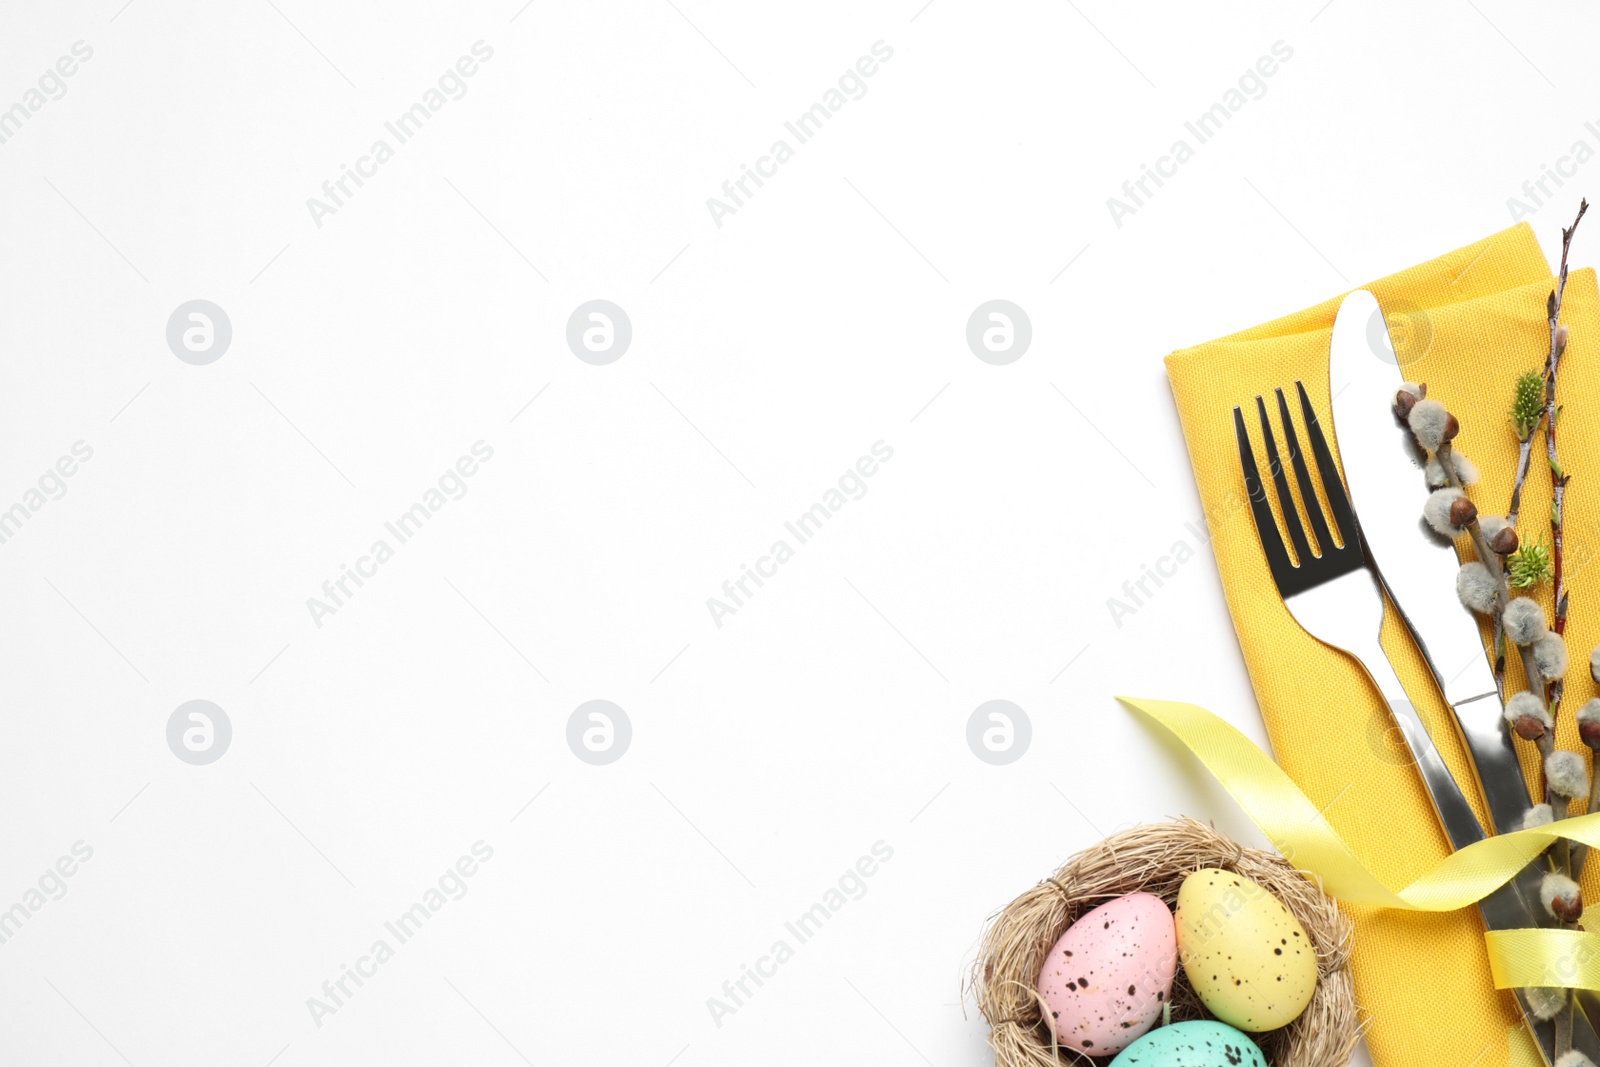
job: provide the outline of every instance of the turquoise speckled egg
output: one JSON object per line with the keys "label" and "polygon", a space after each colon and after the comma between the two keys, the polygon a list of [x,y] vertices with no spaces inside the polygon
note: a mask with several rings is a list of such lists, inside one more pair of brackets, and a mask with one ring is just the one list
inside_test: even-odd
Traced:
{"label": "turquoise speckled egg", "polygon": [[1122,1051],[1111,1063],[1111,1067],[1266,1067],[1266,1059],[1254,1042],[1242,1032],[1225,1024],[1209,1020],[1195,1020],[1175,1023],[1149,1032]]}

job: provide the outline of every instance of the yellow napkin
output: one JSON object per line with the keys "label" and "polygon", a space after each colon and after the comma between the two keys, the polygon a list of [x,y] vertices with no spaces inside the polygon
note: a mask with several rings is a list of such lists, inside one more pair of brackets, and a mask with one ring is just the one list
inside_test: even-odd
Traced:
{"label": "yellow napkin", "polygon": [[[1405,886],[1449,851],[1420,780],[1407,761],[1383,704],[1352,660],[1312,639],[1295,623],[1275,591],[1245,499],[1231,417],[1233,405],[1244,405],[1255,437],[1254,396],[1303,381],[1320,419],[1329,419],[1328,345],[1338,298],[1304,311],[1210,343],[1174,352],[1166,362],[1229,607],[1277,761],[1319,807],[1364,863],[1391,887]],[[1548,342],[1545,300],[1553,285],[1551,270],[1526,222],[1515,228],[1368,285],[1384,309],[1409,379],[1420,381],[1461,420],[1457,447],[1478,464],[1483,480],[1469,492],[1482,513],[1506,513],[1518,447],[1506,419],[1516,375],[1542,366]],[[1505,1064],[1508,1034],[1519,1018],[1513,997],[1493,988],[1477,911],[1433,915],[1349,908],[1356,932],[1353,960],[1358,1000],[1370,1021],[1367,1041],[1376,1067],[1413,1067],[1418,1064]],[[1569,278],[1561,318],[1573,331],[1560,371],[1558,399],[1567,406],[1557,427],[1561,461],[1572,477],[1566,492],[1567,575],[1572,608],[1566,635],[1572,663],[1558,729],[1559,746],[1581,751],[1572,715],[1595,691],[1585,664],[1600,634],[1600,584],[1594,563],[1600,514],[1600,299],[1592,270],[1574,271]],[[1431,689],[1423,662],[1398,623],[1390,621],[1382,637],[1420,713],[1458,780],[1473,780],[1444,702]],[[1526,538],[1548,529],[1551,489],[1541,432],[1523,497],[1519,533]],[[1586,898],[1600,901],[1599,862],[1584,878]],[[1418,478],[1417,515],[1427,491]],[[1550,590],[1539,591],[1549,613]]]}

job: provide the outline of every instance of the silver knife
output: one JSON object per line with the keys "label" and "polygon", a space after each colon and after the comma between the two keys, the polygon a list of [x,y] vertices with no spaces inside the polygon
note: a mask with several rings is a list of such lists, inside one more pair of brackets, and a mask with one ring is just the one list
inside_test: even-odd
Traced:
{"label": "silver knife", "polygon": [[1493,674],[1485,652],[1476,618],[1459,602],[1453,590],[1460,565],[1453,542],[1436,535],[1421,519],[1422,506],[1428,493],[1422,470],[1423,457],[1393,411],[1394,394],[1403,380],[1378,303],[1371,293],[1360,289],[1345,297],[1334,324],[1330,352],[1330,390],[1339,456],[1364,537],[1390,596],[1416,639],[1457,721],[1497,833],[1520,829],[1531,802],[1509,731],[1504,728]]}
{"label": "silver knife", "polygon": [[[1330,387],[1335,439],[1347,487],[1370,558],[1451,709],[1496,833],[1518,830],[1532,804],[1509,732],[1502,724],[1501,705],[1476,618],[1455,598],[1455,580],[1460,564],[1453,542],[1436,535],[1420,517],[1427,491],[1422,468],[1425,459],[1393,411],[1394,394],[1404,379],[1379,304],[1370,292],[1359,289],[1346,296],[1336,316],[1330,347]],[[1542,872],[1532,865],[1479,905],[1488,930],[1556,925],[1537,902]],[[1600,996],[1579,992],[1580,1011],[1574,1018],[1573,1046],[1600,1063],[1600,1039],[1593,1022],[1600,1019]],[[1546,1062],[1553,1060],[1553,1025],[1535,1022],[1527,1017]],[[1526,1012],[1526,1000],[1518,990],[1517,997]]]}

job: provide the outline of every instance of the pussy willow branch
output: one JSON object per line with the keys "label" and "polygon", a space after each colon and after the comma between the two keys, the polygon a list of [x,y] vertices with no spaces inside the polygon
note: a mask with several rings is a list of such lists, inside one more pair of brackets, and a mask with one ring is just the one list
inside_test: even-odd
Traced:
{"label": "pussy willow branch", "polygon": [[[1564,499],[1565,477],[1557,475],[1556,441],[1555,434],[1557,418],[1555,399],[1557,372],[1564,345],[1558,340],[1559,314],[1568,275],[1568,261],[1572,237],[1588,206],[1584,198],[1571,226],[1563,230],[1563,243],[1557,285],[1547,302],[1547,316],[1550,340],[1545,363],[1545,408],[1540,420],[1547,427],[1546,442],[1553,487],[1552,525],[1554,582],[1556,613],[1554,631],[1563,635],[1568,607],[1562,565],[1561,507]],[[1537,422],[1519,442],[1519,453],[1507,515],[1508,524],[1513,530],[1517,526],[1524,484],[1530,468],[1533,436],[1539,427]],[[1505,653],[1503,630],[1497,618],[1494,628],[1494,674],[1498,693],[1503,703],[1506,695],[1504,679]],[[1560,701],[1563,685],[1557,680],[1548,695],[1553,715]]]}
{"label": "pussy willow branch", "polygon": [[[1504,704],[1503,652],[1500,646],[1503,633],[1502,615],[1511,598],[1503,560],[1489,546],[1475,517],[1465,528],[1472,542],[1477,556],[1494,579],[1497,591],[1492,610],[1497,647],[1496,681],[1501,690],[1501,699]],[[1557,1060],[1571,1050],[1575,998],[1569,991],[1566,1002],[1554,1017],[1554,1040]],[[1465,490],[1454,461],[1452,444],[1447,439],[1434,453],[1450,485]],[[1544,681],[1530,648],[1517,645],[1531,692],[1544,694]],[[1572,857],[1565,849],[1553,848],[1546,852],[1543,861],[1547,869],[1567,874],[1571,868]],[[1563,799],[1554,795],[1546,781],[1543,800],[1551,805],[1553,818],[1566,818],[1567,804]],[[1553,730],[1547,730],[1536,741],[1542,767],[1554,748]]]}
{"label": "pussy willow branch", "polygon": [[[1497,635],[1503,631],[1502,623],[1503,611],[1512,598],[1502,558],[1491,549],[1476,517],[1465,528],[1472,541],[1477,556],[1496,582],[1497,592],[1492,614]],[[1456,468],[1452,444],[1445,440],[1434,453],[1451,486],[1465,490]],[[1544,681],[1530,648],[1517,646],[1531,692],[1543,694]]]}
{"label": "pussy willow branch", "polygon": [[[1544,408],[1540,420],[1545,425],[1547,458],[1552,484],[1551,530],[1555,616],[1553,631],[1562,636],[1569,606],[1562,565],[1562,509],[1568,477],[1559,465],[1557,449],[1558,408],[1555,401],[1559,365],[1566,343],[1559,325],[1559,314],[1568,274],[1568,260],[1572,237],[1588,206],[1584,199],[1571,226],[1562,231],[1562,252],[1556,286],[1547,299],[1549,346],[1544,369]],[[1500,700],[1505,701],[1503,610],[1510,599],[1502,560],[1489,549],[1476,520],[1467,526],[1478,556],[1498,584],[1494,607],[1494,675]],[[1518,646],[1530,692],[1537,694],[1548,708],[1553,725],[1537,741],[1542,767],[1554,749],[1554,720],[1563,690],[1560,678],[1545,681],[1528,647]],[[1522,493],[1531,462],[1532,435],[1539,428],[1537,423],[1524,435],[1519,431],[1519,454],[1507,516],[1509,527],[1515,530],[1520,510]],[[1555,1054],[1561,1060],[1571,1051],[1575,997],[1569,990],[1565,1004],[1555,1017]],[[1570,877],[1581,871],[1586,849],[1574,851],[1564,839],[1545,856],[1549,867]],[[1448,441],[1435,453],[1451,485],[1461,488]],[[1546,774],[1544,796],[1556,820],[1568,817],[1568,801],[1552,792]],[[1591,782],[1590,811],[1594,811],[1600,783]]]}

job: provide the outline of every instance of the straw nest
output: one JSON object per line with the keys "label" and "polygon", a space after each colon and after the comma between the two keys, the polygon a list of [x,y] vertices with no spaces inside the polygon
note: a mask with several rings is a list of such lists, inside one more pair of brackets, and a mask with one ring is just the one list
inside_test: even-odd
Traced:
{"label": "straw nest", "polygon": [[[1243,874],[1275,895],[1302,924],[1318,954],[1318,986],[1308,1009],[1294,1022],[1281,1030],[1251,1035],[1273,1067],[1346,1067],[1361,1032],[1349,966],[1351,930],[1334,903],[1317,885],[1276,854],[1243,847],[1204,823],[1185,818],[1123,831],[1070,858],[1056,873],[1020,895],[991,918],[967,984],[991,1029],[990,1040],[998,1067],[1053,1067],[1107,1063],[1055,1045],[1050,1029],[1043,1020],[1035,983],[1045,955],[1062,933],[1082,914],[1108,900],[1135,892],[1151,893],[1173,906],[1183,879],[1198,868],[1215,867]],[[1179,966],[1170,1000],[1173,1021],[1209,1017]]]}

